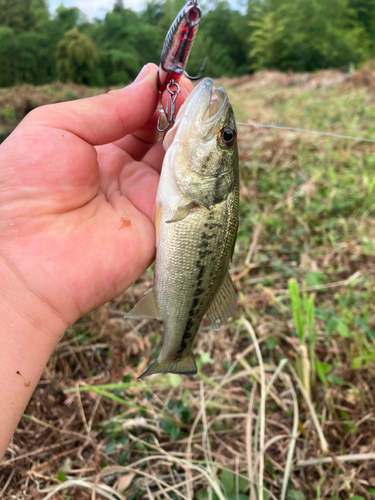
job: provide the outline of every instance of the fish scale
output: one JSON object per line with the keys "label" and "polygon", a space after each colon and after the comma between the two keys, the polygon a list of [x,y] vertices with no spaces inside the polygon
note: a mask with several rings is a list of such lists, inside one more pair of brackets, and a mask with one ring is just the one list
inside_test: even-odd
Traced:
{"label": "fish scale", "polygon": [[[237,206],[236,200],[227,199],[225,203],[209,211],[205,209],[198,209],[188,218],[177,224],[162,224],[160,236],[169,250],[172,257],[163,253],[157,254],[156,261],[156,269],[163,270],[167,268],[166,272],[156,272],[155,276],[157,284],[155,288],[156,299],[161,316],[165,318],[165,336],[173,331],[172,342],[164,346],[160,356],[164,356],[171,352],[177,351],[179,358],[190,351],[192,342],[201,321],[224,278],[228,270],[231,248],[220,244],[220,242],[234,239],[237,231],[237,211],[232,208]],[[184,339],[187,333],[187,347],[181,352],[181,338]],[[189,316],[193,309],[194,299],[198,300],[192,322]],[[170,214],[166,213],[164,220],[168,220]],[[202,271],[201,283],[197,282]],[[157,298],[163,296],[163,301]],[[214,259],[211,255],[215,252]],[[207,241],[208,247],[204,246]]]}

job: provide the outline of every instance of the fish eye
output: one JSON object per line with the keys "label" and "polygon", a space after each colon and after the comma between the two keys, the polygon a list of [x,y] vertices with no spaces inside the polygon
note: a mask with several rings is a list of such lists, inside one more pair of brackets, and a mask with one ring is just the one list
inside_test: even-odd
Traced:
{"label": "fish eye", "polygon": [[227,147],[231,147],[234,143],[236,139],[236,131],[232,128],[228,126],[223,129],[222,130],[220,134],[220,139],[221,143]]}

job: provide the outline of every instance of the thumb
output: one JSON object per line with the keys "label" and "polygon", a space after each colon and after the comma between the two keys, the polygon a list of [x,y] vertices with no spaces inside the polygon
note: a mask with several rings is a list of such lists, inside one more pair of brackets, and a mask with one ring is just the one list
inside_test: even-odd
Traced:
{"label": "thumb", "polygon": [[48,105],[36,109],[26,116],[23,124],[29,124],[31,120],[33,125],[37,125],[56,128],[70,132],[92,145],[101,145],[116,141],[142,127],[153,115],[158,103],[157,74],[157,66],[151,63],[143,67],[135,82],[123,89],[111,91],[102,95],[71,102]]}

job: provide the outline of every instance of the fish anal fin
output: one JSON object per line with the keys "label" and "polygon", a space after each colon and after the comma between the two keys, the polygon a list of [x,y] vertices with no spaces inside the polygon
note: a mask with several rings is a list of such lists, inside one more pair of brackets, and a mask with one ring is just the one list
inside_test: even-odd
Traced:
{"label": "fish anal fin", "polygon": [[171,219],[165,222],[167,223],[171,223],[178,222],[183,220],[188,216],[190,212],[196,205],[193,201],[187,205],[182,206],[177,208],[176,212],[172,218],[173,219]]}
{"label": "fish anal fin", "polygon": [[232,281],[228,272],[226,275],[220,288],[207,311],[206,316],[211,326],[214,330],[218,330],[227,320],[230,317],[234,315],[237,305],[237,301]]}
{"label": "fish anal fin", "polygon": [[138,303],[134,307],[130,312],[125,315],[125,319],[146,318],[153,318],[161,320],[160,316],[155,299],[155,296],[152,288],[146,292],[146,293]]}
{"label": "fish anal fin", "polygon": [[158,373],[171,373],[190,376],[197,374],[197,368],[193,354],[190,352],[188,355],[180,359],[172,361],[164,360],[159,360],[159,358],[153,362],[150,366],[139,378],[143,378],[150,375]]}

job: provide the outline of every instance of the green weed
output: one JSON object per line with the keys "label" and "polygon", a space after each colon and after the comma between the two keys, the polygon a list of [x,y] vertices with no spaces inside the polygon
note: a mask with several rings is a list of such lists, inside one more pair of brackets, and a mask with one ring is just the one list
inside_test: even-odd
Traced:
{"label": "green weed", "polygon": [[2,121],[6,123],[13,123],[16,121],[17,117],[17,113],[15,108],[9,105],[7,105],[2,109],[0,109],[0,121]]}
{"label": "green weed", "polygon": [[316,332],[314,328],[314,294],[308,295],[306,291],[306,282],[303,283],[302,294],[300,295],[296,279],[290,279],[288,283],[290,295],[291,306],[296,330],[299,340],[299,348],[300,352],[297,356],[296,363],[297,372],[310,398],[311,398],[311,393],[315,394],[316,386],[316,371],[321,379],[325,380],[323,376],[324,371],[321,364],[317,364],[315,355],[316,337]]}

